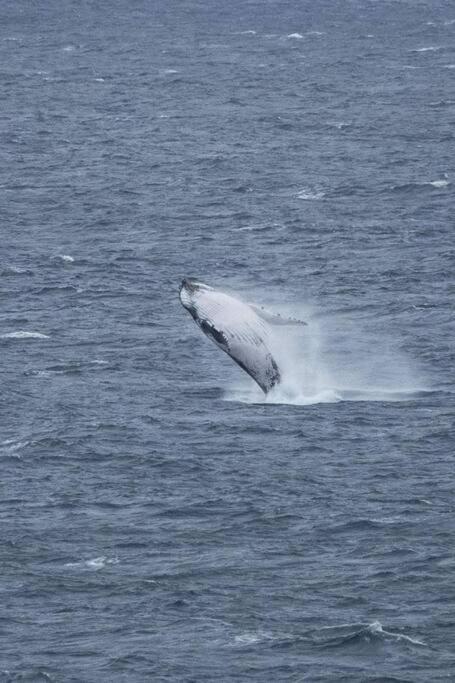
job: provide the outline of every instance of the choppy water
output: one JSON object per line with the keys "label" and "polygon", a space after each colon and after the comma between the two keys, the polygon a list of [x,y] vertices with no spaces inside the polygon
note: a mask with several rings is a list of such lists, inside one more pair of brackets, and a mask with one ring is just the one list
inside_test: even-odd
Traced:
{"label": "choppy water", "polygon": [[[0,26],[1,250],[1,597],[1,681],[258,681],[431,682],[455,680],[454,495],[454,242],[455,8],[445,1],[259,2],[47,2],[3,2]],[[178,284],[186,274],[280,310],[302,313],[311,322],[303,338],[285,341],[294,387],[265,401],[246,375],[204,338],[178,302]]]}

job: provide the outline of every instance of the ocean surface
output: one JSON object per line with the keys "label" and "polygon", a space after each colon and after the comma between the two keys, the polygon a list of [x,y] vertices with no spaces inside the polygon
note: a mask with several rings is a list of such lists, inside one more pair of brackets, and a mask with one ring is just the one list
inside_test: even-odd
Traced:
{"label": "ocean surface", "polygon": [[[259,0],[1,1],[0,33],[0,341],[1,359],[0,438],[1,485],[0,494],[0,682],[84,682],[432,683],[455,681],[455,304],[455,5],[443,0]],[[178,301],[179,284],[186,275],[269,308],[305,318],[304,330],[279,333],[288,382],[266,398],[249,377],[202,334]]]}

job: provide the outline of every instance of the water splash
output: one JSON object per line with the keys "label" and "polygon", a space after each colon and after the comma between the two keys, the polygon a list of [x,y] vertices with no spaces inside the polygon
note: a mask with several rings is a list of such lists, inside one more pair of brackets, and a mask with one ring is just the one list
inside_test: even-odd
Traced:
{"label": "water splash", "polygon": [[385,332],[377,322],[370,322],[365,319],[359,320],[342,313],[321,315],[307,307],[300,307],[299,311],[293,310],[292,314],[308,321],[308,325],[302,328],[288,327],[273,328],[273,336],[270,347],[282,373],[282,382],[265,396],[255,384],[246,378],[225,392],[225,399],[250,403],[306,405],[344,401],[398,401],[411,400],[428,390],[414,362],[402,351],[400,339]]}

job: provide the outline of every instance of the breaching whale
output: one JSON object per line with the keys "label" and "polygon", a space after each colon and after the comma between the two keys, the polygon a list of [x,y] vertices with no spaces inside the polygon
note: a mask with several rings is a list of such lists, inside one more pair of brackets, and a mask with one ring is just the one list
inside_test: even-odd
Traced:
{"label": "breaching whale", "polygon": [[186,308],[202,331],[221,349],[226,353],[244,370],[252,377],[266,394],[275,386],[280,383],[282,377],[279,366],[271,351],[272,325],[307,325],[303,321],[267,312],[262,307],[246,303],[232,296],[193,279],[186,278],[182,281],[179,294],[182,305]]}

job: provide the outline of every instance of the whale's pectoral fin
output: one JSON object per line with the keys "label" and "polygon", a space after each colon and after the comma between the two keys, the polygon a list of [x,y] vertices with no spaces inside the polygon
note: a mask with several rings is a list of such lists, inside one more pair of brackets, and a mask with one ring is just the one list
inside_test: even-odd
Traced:
{"label": "whale's pectoral fin", "polygon": [[216,343],[220,347],[227,352],[229,351],[229,347],[227,339],[224,333],[219,330],[211,323],[208,320],[202,319],[199,324],[204,333]]}
{"label": "whale's pectoral fin", "polygon": [[249,304],[252,309],[263,319],[267,322],[271,324],[278,325],[298,325],[305,326],[308,324],[304,321],[296,318],[291,317],[283,316],[279,314],[268,311],[261,307],[255,305]]}

